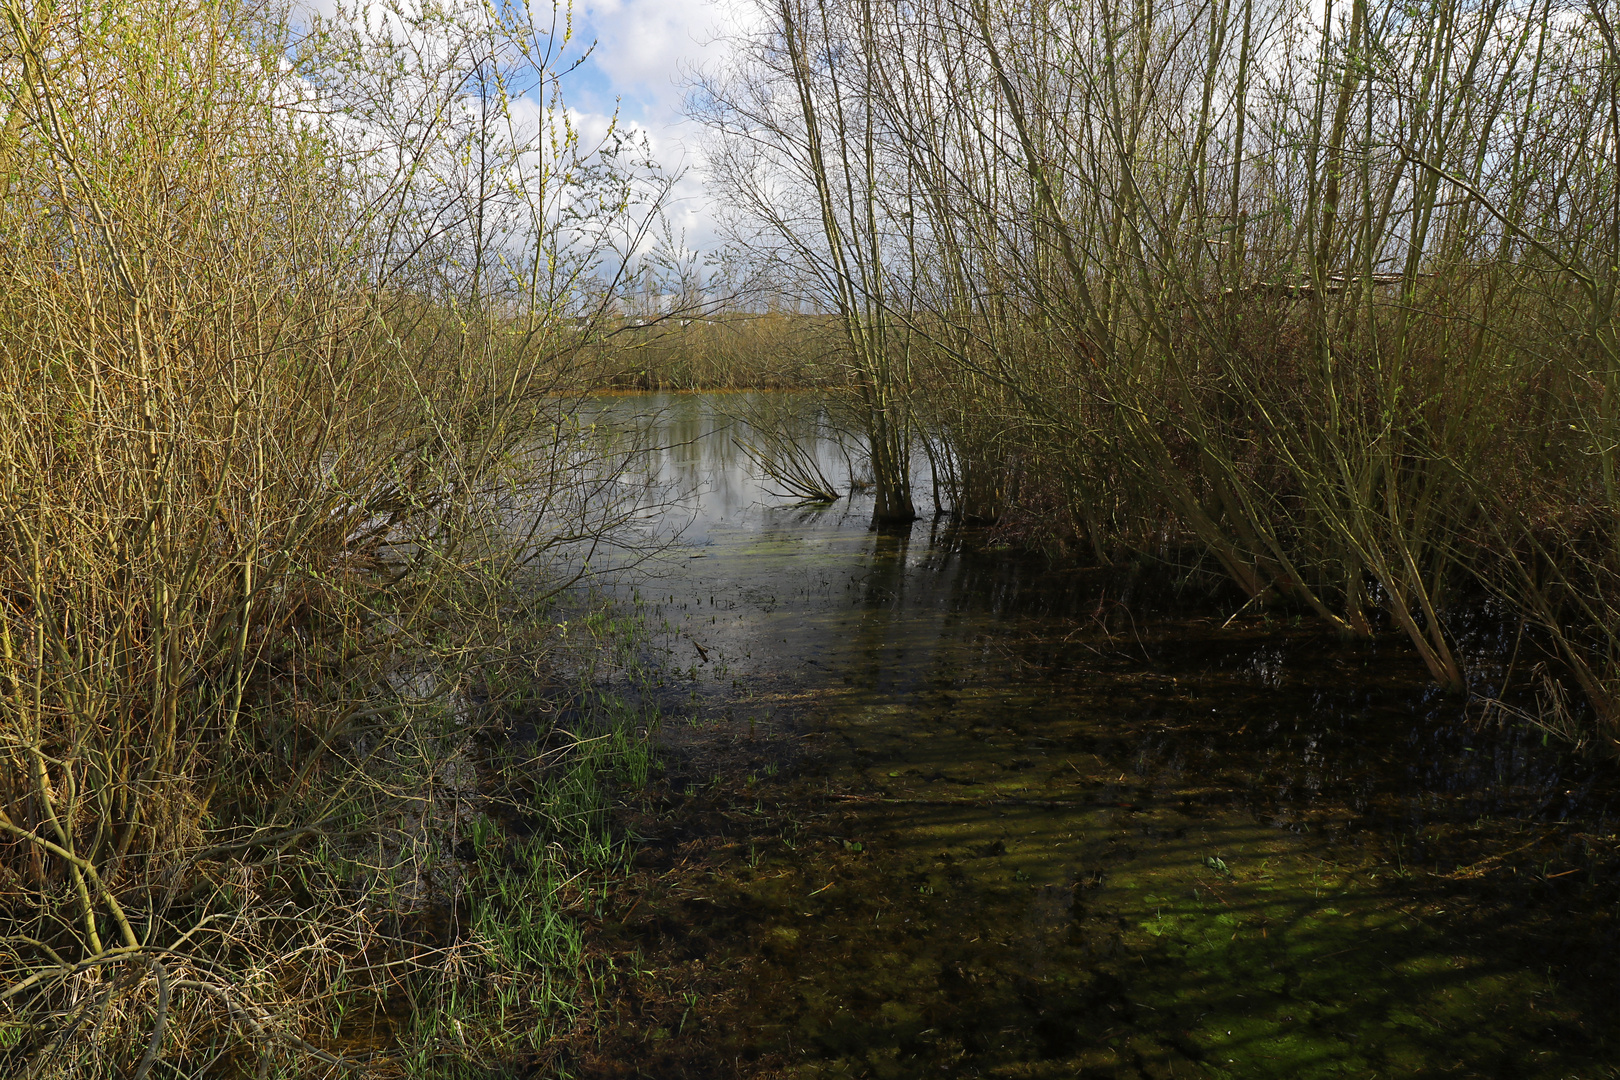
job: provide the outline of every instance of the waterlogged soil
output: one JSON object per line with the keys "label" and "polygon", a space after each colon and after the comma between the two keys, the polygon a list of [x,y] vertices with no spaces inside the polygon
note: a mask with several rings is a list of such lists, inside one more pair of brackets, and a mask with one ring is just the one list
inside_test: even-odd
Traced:
{"label": "waterlogged soil", "polygon": [[[673,555],[632,597],[654,630],[666,706],[660,778],[619,823],[639,838],[634,872],[591,932],[603,972],[595,1035],[576,1048],[572,1071],[591,1077],[1607,1077],[1620,1075],[1617,790],[1613,768],[1576,759],[1531,727],[1439,695],[1398,639],[1350,646],[1290,615],[1238,617],[1168,586],[1162,571],[1134,575],[1064,567],[919,525],[908,534],[868,533],[859,500],[818,511],[780,506],[746,476],[710,400],[652,399],[666,456],[658,482],[683,492],[691,522]],[[1471,648],[1512,650],[1481,631]]]}

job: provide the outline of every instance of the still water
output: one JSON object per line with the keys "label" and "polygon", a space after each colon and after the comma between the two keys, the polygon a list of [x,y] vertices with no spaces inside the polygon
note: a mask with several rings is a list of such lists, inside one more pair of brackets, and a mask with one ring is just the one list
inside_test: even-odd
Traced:
{"label": "still water", "polygon": [[[635,878],[599,931],[627,977],[608,1040],[578,1063],[585,1075],[795,1077],[1603,1077],[1620,1075],[1615,771],[1569,758],[1538,733],[1437,694],[1399,640],[1349,646],[1293,617],[1241,616],[1161,569],[1105,571],[1055,564],[920,520],[908,533],[870,533],[860,496],[812,509],[773,495],[737,447],[737,397],[653,396],[609,399],[598,416],[654,443],[647,483],[664,507],[649,528],[676,542],[643,568],[632,595],[649,622],[664,678],[663,781],[624,825],[644,837]],[[817,450],[830,477],[847,484],[845,457],[829,442]]]}

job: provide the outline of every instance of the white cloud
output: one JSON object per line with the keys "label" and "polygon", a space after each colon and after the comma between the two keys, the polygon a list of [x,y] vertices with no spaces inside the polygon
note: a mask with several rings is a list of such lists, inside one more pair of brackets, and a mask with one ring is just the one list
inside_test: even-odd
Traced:
{"label": "white cloud", "polygon": [[[645,135],[654,158],[668,173],[682,175],[669,194],[667,212],[672,231],[688,248],[706,252],[717,247],[715,221],[704,188],[696,128],[685,120],[683,109],[687,81],[695,70],[722,62],[739,28],[752,24],[753,0],[573,0],[573,37],[567,52],[575,55],[594,40],[595,48],[587,63],[563,81],[563,95],[583,147],[599,145],[617,108],[619,129]],[[374,27],[387,0],[341,0],[351,11],[358,9]],[[513,103],[520,123],[539,123],[544,106],[531,98]],[[333,16],[340,0],[298,0],[303,10]],[[538,24],[550,23],[550,0],[529,0]],[[404,0],[409,9],[419,0]]]}
{"label": "white cloud", "polygon": [[579,9],[584,25],[598,40],[593,62],[617,91],[640,104],[644,122],[667,124],[679,120],[684,80],[688,71],[725,44],[719,33],[728,19],[729,6],[710,0],[584,0]]}
{"label": "white cloud", "polygon": [[601,76],[591,88],[598,95],[620,98],[621,117],[647,133],[656,159],[670,172],[684,171],[684,176],[670,194],[669,219],[677,238],[684,234],[687,247],[707,252],[717,245],[715,223],[703,182],[697,130],[684,118],[683,107],[687,82],[695,70],[722,62],[737,34],[757,21],[751,0],[577,0],[576,13],[582,33],[598,43],[590,63]]}
{"label": "white cloud", "polygon": [[569,107],[568,112],[569,122],[577,135],[582,147],[589,148],[600,145],[604,140],[615,119],[608,114]]}

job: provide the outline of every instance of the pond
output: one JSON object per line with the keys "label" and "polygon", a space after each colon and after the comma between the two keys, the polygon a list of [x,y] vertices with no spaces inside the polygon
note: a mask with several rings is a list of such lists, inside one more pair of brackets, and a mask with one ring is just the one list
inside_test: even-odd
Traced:
{"label": "pond", "polygon": [[[859,495],[816,509],[773,496],[737,446],[736,397],[652,396],[605,400],[601,419],[638,430],[658,446],[648,481],[669,500],[657,527],[685,531],[638,579],[633,594],[656,634],[669,716],[660,734],[665,775],[623,825],[642,837],[635,872],[595,931],[624,977],[601,1043],[580,1055],[579,1072],[602,1076],[998,1077],[1363,1076],[1601,1077],[1619,1075],[1615,771],[1571,757],[1537,731],[1439,694],[1399,640],[1347,645],[1305,619],[1233,612],[1163,568],[1098,570],[1029,557],[923,519],[907,532],[870,532]],[[837,446],[819,446],[822,464],[842,487],[849,477]]]}

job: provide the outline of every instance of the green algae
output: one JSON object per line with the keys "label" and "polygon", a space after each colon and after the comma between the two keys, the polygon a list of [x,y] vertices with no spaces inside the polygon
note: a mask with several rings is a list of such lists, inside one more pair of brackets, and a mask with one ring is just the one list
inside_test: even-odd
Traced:
{"label": "green algae", "polygon": [[[782,882],[815,880],[791,875],[748,890],[775,934],[794,924],[781,975],[815,984],[792,995],[799,1045],[811,1053],[806,1075],[922,1075],[952,1055],[976,1058],[982,1068],[1041,1061],[1052,1076],[1098,1068],[1099,1047],[1113,1050],[1116,1068],[1176,1075],[1194,1065],[1212,1074],[1240,1076],[1443,1075],[1460,1063],[1488,1075],[1511,1059],[1519,1075],[1580,1076],[1581,1056],[1539,1046],[1519,1031],[1482,1032],[1481,1018],[1516,1013],[1538,997],[1556,1013],[1558,988],[1529,969],[1503,971],[1485,958],[1456,954],[1457,943],[1404,911],[1401,898],[1359,883],[1353,873],[1280,848],[1269,830],[1225,830],[1225,849],[1269,865],[1265,875],[1218,877],[1179,853],[1110,861],[1109,881],[1076,897],[1071,873],[1051,881],[1052,858],[1029,838],[974,844],[991,831],[960,823],[926,831],[939,846],[929,860],[897,853],[866,868],[828,867],[839,888],[790,898]],[[896,832],[888,845],[913,848],[925,838]],[[983,1017],[1016,1021],[987,1032]],[[993,832],[1021,832],[1002,819]]]}
{"label": "green algae", "polygon": [[[1443,904],[1414,892],[1380,846],[1355,846],[1277,827],[1245,809],[1207,809],[1182,797],[1208,788],[1120,787],[1117,761],[1055,750],[1041,763],[1015,740],[986,738],[963,693],[953,700],[954,728],[941,728],[932,709],[909,715],[846,688],[825,692],[816,707],[823,774],[777,785],[769,793],[784,813],[809,817],[808,844],[768,847],[759,868],[713,867],[704,891],[740,916],[720,945],[748,959],[746,1007],[711,1019],[726,1052],[778,1060],[786,1075],[904,1077],[933,1075],[1330,1077],[1337,1076],[1614,1076],[1602,1031],[1591,1031],[1595,1006],[1514,950],[1493,953],[1448,922]],[[1037,728],[1059,749],[1101,720],[1072,715]],[[904,731],[911,735],[884,755],[862,731]],[[999,711],[1006,695],[984,693],[981,701]]]}

